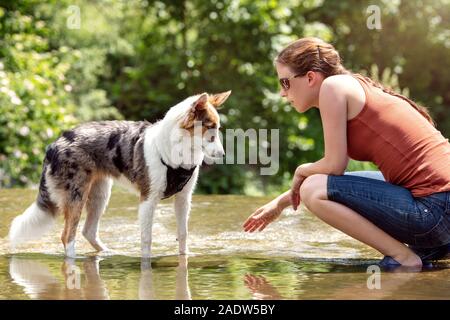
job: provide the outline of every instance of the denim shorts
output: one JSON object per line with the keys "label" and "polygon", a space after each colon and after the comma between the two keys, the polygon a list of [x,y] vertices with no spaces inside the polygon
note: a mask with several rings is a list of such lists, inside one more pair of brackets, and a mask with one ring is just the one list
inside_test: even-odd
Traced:
{"label": "denim shorts", "polygon": [[386,182],[380,171],[357,171],[355,172],[348,172],[340,176],[328,175],[327,190],[328,199],[342,204],[354,210],[394,238],[404,243],[421,248],[430,248],[450,244],[450,191],[440,192],[421,197],[414,197],[408,189]]}

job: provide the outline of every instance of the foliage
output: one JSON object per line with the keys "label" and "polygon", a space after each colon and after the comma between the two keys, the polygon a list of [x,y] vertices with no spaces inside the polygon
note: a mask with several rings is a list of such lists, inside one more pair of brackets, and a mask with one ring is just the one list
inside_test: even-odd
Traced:
{"label": "foliage", "polygon": [[50,51],[47,36],[48,29],[44,20],[35,19],[16,11],[10,12],[0,8],[0,18],[2,22],[0,53],[2,57],[0,66],[0,186],[22,185],[38,181],[45,146],[60,133],[62,126],[69,126],[77,122],[73,116],[74,104],[68,92],[70,88],[65,77],[66,72],[71,67],[61,49]]}
{"label": "foliage", "polygon": [[[258,164],[203,166],[197,191],[207,193],[275,193],[289,186],[291,174],[300,163],[317,161],[323,154],[323,140],[320,116],[316,108],[300,115],[281,99],[273,62],[276,53],[290,41],[303,36],[317,36],[333,43],[339,51],[346,67],[356,72],[364,72],[428,107],[444,136],[450,136],[449,104],[450,66],[449,1],[399,1],[377,0],[373,1],[261,0],[178,0],[174,1],[114,0],[39,1],[29,0],[20,2],[0,1],[0,61],[2,65],[0,72],[0,185],[7,186],[37,183],[45,145],[57,136],[61,130],[78,122],[103,119],[159,120],[170,107],[190,95],[202,92],[220,92],[232,89],[233,93],[221,112],[223,129],[279,129],[280,142],[279,146],[280,164],[278,175],[260,176]],[[371,30],[366,27],[368,5],[378,5],[381,9],[382,30]],[[80,28],[70,28],[68,22],[73,16],[72,6],[80,11]],[[372,164],[351,161],[349,169],[375,169]]]}
{"label": "foliage", "polygon": [[100,73],[91,72],[98,65],[104,68],[104,61],[98,61],[98,48],[92,48],[90,56],[81,50],[65,46],[62,40],[55,42],[52,25],[53,9],[55,2],[42,6],[36,1],[25,1],[20,4],[6,3],[5,7],[0,7],[1,34],[0,55],[0,187],[29,185],[39,181],[42,163],[46,146],[54,140],[63,130],[83,121],[123,117],[109,103],[106,92],[97,88],[96,78]]}

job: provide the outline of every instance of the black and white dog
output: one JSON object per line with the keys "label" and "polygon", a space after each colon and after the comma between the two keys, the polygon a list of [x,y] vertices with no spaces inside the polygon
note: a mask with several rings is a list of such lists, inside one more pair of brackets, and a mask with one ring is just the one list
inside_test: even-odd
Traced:
{"label": "black and white dog", "polygon": [[211,158],[223,157],[224,151],[218,135],[220,124],[219,114],[216,109],[226,101],[232,91],[212,95],[205,93],[190,97],[171,108],[163,119],[153,124],[147,122],[115,121],[92,122],[84,124],[66,132],[47,148],[37,200],[24,213],[13,220],[9,236],[12,247],[22,242],[40,237],[50,229],[58,213],[63,212],[65,224],[61,239],[67,256],[75,257],[75,235],[83,207],[86,207],[87,215],[83,230],[83,235],[97,251],[108,250],[98,237],[99,220],[109,201],[113,179],[128,181],[140,194],[139,217],[141,229],[141,248],[143,257],[150,257],[151,253],[153,215],[158,202],[175,194],[175,209],[180,254],[187,254],[188,221],[193,190],[197,181],[199,168],[205,156]]}

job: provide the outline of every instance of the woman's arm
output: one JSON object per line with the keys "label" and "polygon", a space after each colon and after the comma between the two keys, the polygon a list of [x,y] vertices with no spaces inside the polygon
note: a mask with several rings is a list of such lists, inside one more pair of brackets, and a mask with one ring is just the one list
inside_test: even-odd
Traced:
{"label": "woman's arm", "polygon": [[347,167],[349,159],[347,151],[347,93],[352,87],[344,80],[340,78],[344,76],[333,76],[324,80],[321,86],[319,97],[319,108],[323,127],[325,148],[325,152],[323,158],[313,163],[302,164],[296,169],[296,174],[306,177],[319,173],[323,174],[342,175]]}
{"label": "woman's arm", "polygon": [[247,232],[261,231],[265,229],[267,225],[277,219],[285,208],[291,205],[291,190],[289,190],[279,196],[265,205],[259,208],[249,216],[243,225],[244,231]]}
{"label": "woman's arm", "polygon": [[346,90],[348,90],[348,85],[339,76],[326,78],[322,83],[319,95],[319,108],[321,116],[324,134],[325,150],[325,156],[316,162],[312,163],[303,164],[298,167],[295,172],[291,188],[291,201],[295,211],[300,203],[300,186],[307,177],[314,174],[342,175],[347,167],[349,158],[347,151],[347,103]]}
{"label": "woman's arm", "polygon": [[341,175],[344,173],[349,161],[349,157],[348,156],[343,160],[342,165],[338,166],[332,165],[325,157],[313,163],[306,163],[301,165],[297,168],[296,173],[302,176],[307,177],[311,175],[320,173],[324,174],[337,175]]}
{"label": "woman's arm", "polygon": [[275,199],[277,206],[280,212],[291,205],[291,190],[289,190],[279,196]]}
{"label": "woman's arm", "polygon": [[273,221],[280,215],[282,210],[290,205],[296,210],[300,202],[300,196],[299,189],[305,178],[316,173],[342,175],[348,163],[347,146],[347,100],[346,93],[349,87],[347,83],[338,76],[333,76],[324,80],[321,87],[319,97],[319,105],[324,133],[325,147],[325,157],[316,162],[300,165],[297,169],[294,175],[293,184],[291,189],[257,210],[244,222],[244,231],[252,232],[257,230],[262,231],[269,223]]}

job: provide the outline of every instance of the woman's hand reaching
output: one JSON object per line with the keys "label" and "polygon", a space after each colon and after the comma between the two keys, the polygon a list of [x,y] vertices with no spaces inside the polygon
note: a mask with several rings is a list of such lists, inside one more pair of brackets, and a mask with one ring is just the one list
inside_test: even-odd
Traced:
{"label": "woman's hand reaching", "polygon": [[[298,191],[302,182],[305,178],[299,177],[296,179],[294,179],[294,184],[298,184],[297,193],[294,197],[292,193],[292,189],[284,193],[275,199],[266,204],[258,209],[250,215],[244,223],[243,226],[245,232],[249,232],[260,231],[264,230],[267,226],[269,224],[278,218],[283,210],[290,205],[293,205],[296,210],[300,202],[300,195]],[[294,198],[296,202],[292,202]]]}
{"label": "woman's hand reaching", "polygon": [[282,209],[283,208],[279,208],[277,198],[259,208],[253,213],[248,217],[243,226],[245,232],[249,232],[260,231],[264,230],[267,226],[269,224],[278,218],[281,213]]}

